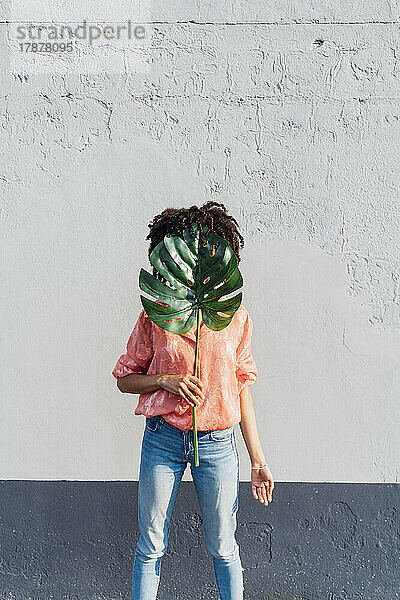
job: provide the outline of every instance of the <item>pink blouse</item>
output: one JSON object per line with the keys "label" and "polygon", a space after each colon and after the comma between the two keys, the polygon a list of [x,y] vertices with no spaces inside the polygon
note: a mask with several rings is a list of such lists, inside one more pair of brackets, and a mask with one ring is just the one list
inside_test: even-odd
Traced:
{"label": "pink blouse", "polygon": [[[251,351],[252,322],[246,308],[241,304],[227,327],[220,331],[213,331],[202,323],[200,327],[198,377],[203,382],[204,402],[196,408],[197,426],[198,430],[223,430],[236,424],[241,421],[240,400],[239,394],[246,385],[252,384],[257,380],[258,372]],[[116,379],[133,373],[148,374],[173,374],[194,373],[196,322],[190,331],[181,335],[168,332],[154,323],[142,309],[127,343],[126,352],[120,356],[112,372]],[[162,415],[165,420],[182,430],[192,429],[192,407],[177,394],[160,388],[152,392],[140,394],[134,414],[147,416]]]}

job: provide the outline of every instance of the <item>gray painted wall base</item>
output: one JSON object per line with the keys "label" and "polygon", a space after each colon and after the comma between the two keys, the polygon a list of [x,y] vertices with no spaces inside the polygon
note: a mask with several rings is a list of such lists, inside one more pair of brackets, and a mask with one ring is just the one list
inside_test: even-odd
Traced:
{"label": "gray painted wall base", "polygon": [[[400,484],[276,483],[273,503],[265,508],[251,496],[249,482],[240,483],[237,538],[243,562],[246,600],[393,600],[400,597]],[[132,562],[138,536],[136,508],[137,482],[25,481],[0,481],[0,600],[130,600]],[[181,482],[171,528],[168,551],[163,560],[158,600],[217,599],[212,562],[204,546],[202,521],[192,481]]]}

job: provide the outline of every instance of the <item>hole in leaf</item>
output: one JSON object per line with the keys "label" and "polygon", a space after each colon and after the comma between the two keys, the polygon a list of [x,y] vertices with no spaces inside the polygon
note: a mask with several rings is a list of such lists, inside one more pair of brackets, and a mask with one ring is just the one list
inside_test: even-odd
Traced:
{"label": "hole in leaf", "polygon": [[177,318],[171,319],[165,319],[164,322],[172,322],[181,320],[181,317]]}
{"label": "hole in leaf", "polygon": [[193,281],[192,281],[188,279],[187,278],[187,283],[190,287],[191,286],[193,285]]}
{"label": "hole in leaf", "polygon": [[205,284],[210,280],[210,276],[204,280],[203,283],[204,284]]}
{"label": "hole in leaf", "polygon": [[171,305],[167,303],[163,302],[159,300],[158,299],[158,303],[161,304],[166,307],[171,308]]}
{"label": "hole in leaf", "polygon": [[224,317],[228,317],[231,316],[227,314],[220,311],[217,311],[217,314]]}
{"label": "hole in leaf", "polygon": [[210,254],[209,252],[210,257],[214,256],[218,247],[218,244],[213,244],[212,249],[211,247]]}

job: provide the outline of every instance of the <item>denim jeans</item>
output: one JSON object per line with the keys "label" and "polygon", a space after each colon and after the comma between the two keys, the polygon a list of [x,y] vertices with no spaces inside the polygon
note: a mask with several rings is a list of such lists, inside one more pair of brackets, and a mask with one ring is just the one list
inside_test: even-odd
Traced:
{"label": "denim jeans", "polygon": [[132,600],[156,600],[160,577],[161,560],[166,551],[171,519],[181,479],[189,461],[193,480],[202,515],[206,547],[212,557],[216,582],[221,600],[243,600],[243,573],[238,546],[235,537],[239,482],[239,460],[233,427],[224,430],[198,431],[199,466],[194,467],[193,430],[181,430],[169,423],[159,415],[147,418],[142,443],[138,491],[138,521],[140,534],[134,558],[132,581]]}

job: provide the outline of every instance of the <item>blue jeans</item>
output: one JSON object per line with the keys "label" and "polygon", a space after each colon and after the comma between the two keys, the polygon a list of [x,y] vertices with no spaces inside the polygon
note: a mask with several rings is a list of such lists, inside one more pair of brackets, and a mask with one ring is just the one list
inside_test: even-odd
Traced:
{"label": "blue jeans", "polygon": [[239,482],[239,460],[233,427],[224,430],[198,431],[199,466],[194,467],[193,431],[180,429],[168,423],[160,414],[146,419],[146,424],[142,442],[138,492],[138,521],[140,533],[133,563],[132,600],[156,600],[160,577],[160,564],[167,547],[171,519],[181,479],[189,461],[193,480],[202,515],[206,547],[212,557],[216,581],[221,600],[243,600],[243,573],[238,546],[235,537]]}

